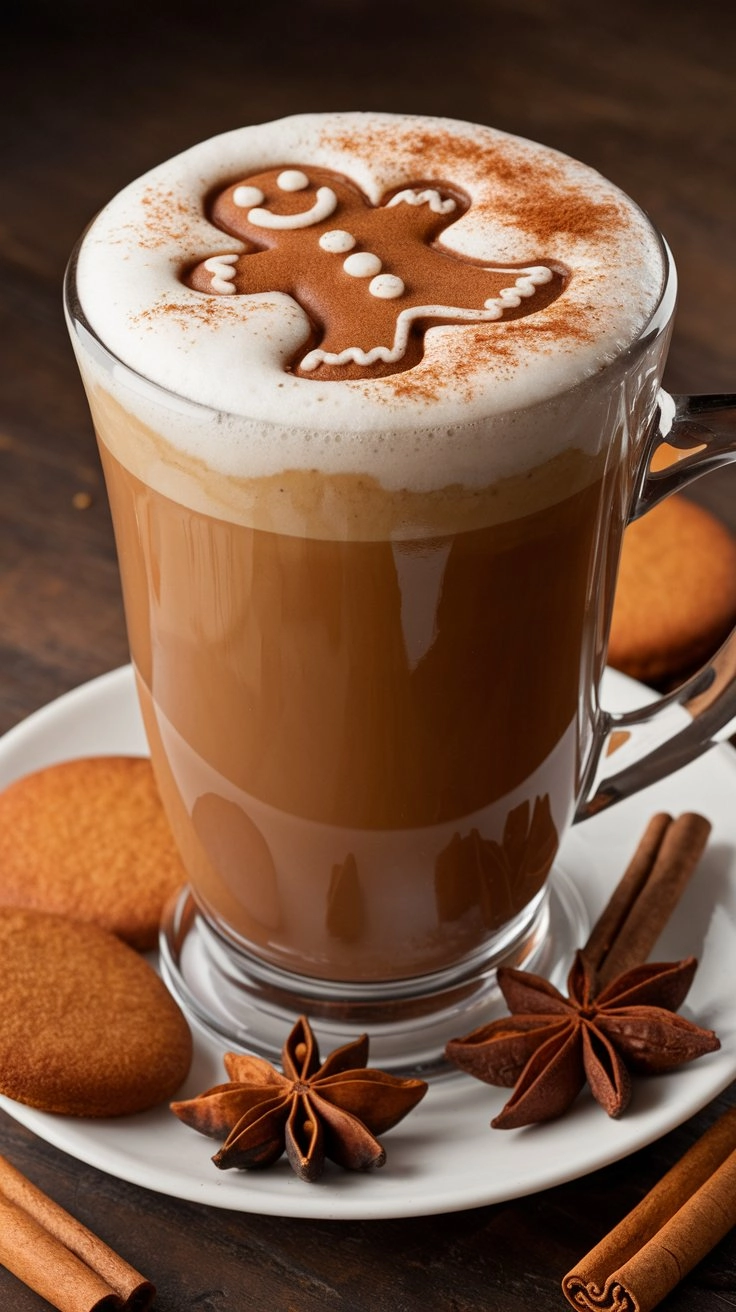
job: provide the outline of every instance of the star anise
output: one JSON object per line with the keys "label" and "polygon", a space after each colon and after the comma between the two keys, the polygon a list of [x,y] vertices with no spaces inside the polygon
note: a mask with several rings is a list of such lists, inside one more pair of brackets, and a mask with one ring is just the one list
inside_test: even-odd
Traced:
{"label": "star anise", "polygon": [[369,1042],[366,1035],[333,1051],[322,1064],[309,1020],[301,1016],[287,1038],[282,1051],[283,1075],[266,1060],[251,1055],[227,1053],[223,1059],[230,1082],[218,1085],[195,1098],[170,1105],[177,1117],[202,1133],[225,1141],[213,1160],[219,1168],[261,1169],[272,1164],[285,1152],[293,1169],[303,1180],[314,1181],[322,1174],[325,1157],[350,1170],[364,1170],[385,1164],[385,1150],[375,1137],[397,1124],[423,1098],[428,1086],[420,1079],[402,1079],[366,1066]]}
{"label": "star anise", "polygon": [[676,1014],[691,984],[698,963],[692,957],[677,963],[645,963],[621,974],[597,994],[595,974],[582,952],[577,953],[567,981],[567,998],[544,978],[511,968],[498,968],[498,983],[512,1015],[494,1021],[447,1045],[447,1056],[464,1071],[489,1084],[514,1087],[514,1094],[491,1123],[494,1128],[514,1128],[558,1117],[571,1105],[587,1081],[594,1097],[612,1118],[621,1114],[629,1102],[631,1089],[630,1072],[662,1073],[720,1047],[717,1035]]}

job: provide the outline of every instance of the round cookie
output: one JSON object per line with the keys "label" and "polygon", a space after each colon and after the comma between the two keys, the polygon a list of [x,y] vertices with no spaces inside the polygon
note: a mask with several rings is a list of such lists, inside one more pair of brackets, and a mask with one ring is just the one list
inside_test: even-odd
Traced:
{"label": "round cookie", "polygon": [[96,926],[39,911],[0,907],[0,1092],[13,1099],[45,1111],[77,1116],[104,1117],[136,1113],[168,1100],[183,1082],[191,1064],[192,1040],[187,1021],[159,977],[145,959],[110,933]]}
{"label": "round cookie", "polygon": [[113,932],[142,951],[155,946],[163,904],[187,879],[162,808],[149,759],[123,756],[100,757],[67,760],[16,780],[0,794],[0,906],[32,907],[97,923]]}
{"label": "round cookie", "polygon": [[688,674],[717,650],[736,620],[736,539],[718,519],[680,494],[674,494],[626,529],[615,598],[608,656],[609,665],[645,682],[665,686]]}

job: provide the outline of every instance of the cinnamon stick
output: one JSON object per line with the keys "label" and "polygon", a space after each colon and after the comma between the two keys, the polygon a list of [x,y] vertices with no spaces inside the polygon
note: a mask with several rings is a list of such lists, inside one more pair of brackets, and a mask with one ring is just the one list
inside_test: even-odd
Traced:
{"label": "cinnamon stick", "polygon": [[622,878],[593,930],[583,950],[584,955],[596,971],[600,988],[625,971],[646,961],[663,928],[669,919],[704,851],[711,829],[710,823],[697,813],[685,813],[676,820],[662,812],[652,818]]}
{"label": "cinnamon stick", "polygon": [[594,1312],[650,1312],[676,1285],[736,1224],[736,1107],[725,1113],[622,1221],[563,1278],[562,1289],[572,1308]]}
{"label": "cinnamon stick", "polygon": [[102,1241],[28,1180],[9,1162],[0,1155],[0,1263],[61,1312],[146,1312],[155,1294],[153,1286]]}

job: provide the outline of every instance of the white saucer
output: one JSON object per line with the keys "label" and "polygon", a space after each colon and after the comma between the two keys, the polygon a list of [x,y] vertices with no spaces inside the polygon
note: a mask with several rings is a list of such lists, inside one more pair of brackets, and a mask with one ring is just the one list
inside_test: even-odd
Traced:
{"label": "white saucer", "polygon": [[[631,1106],[620,1121],[611,1121],[584,1093],[569,1115],[551,1124],[510,1132],[491,1131],[488,1124],[508,1095],[459,1074],[433,1083],[420,1106],[386,1137],[387,1165],[371,1175],[355,1175],[327,1166],[322,1182],[311,1186],[295,1178],[284,1160],[263,1173],[218,1172],[209,1160],[218,1145],[186,1128],[165,1108],[122,1120],[80,1120],[41,1113],[2,1097],[2,1109],[43,1138],[78,1159],[128,1181],[175,1197],[244,1212],[331,1219],[367,1219],[412,1216],[464,1209],[518,1197],[573,1179],[629,1154],[677,1126],[722,1091],[736,1075],[736,804],[736,755],[730,747],[720,746],[670,779],[574,829],[563,845],[561,865],[576,887],[592,921],[597,916],[653,811],[701,810],[713,823],[712,843],[654,954],[659,959],[677,959],[693,953],[702,961],[685,1008],[694,1019],[719,1033],[721,1049],[669,1075],[637,1081]],[[58,760],[86,754],[146,752],[130,668],[123,668],[93,681],[38,711],[0,740],[0,788],[23,773]],[[224,1079],[219,1045],[197,1031],[194,1064],[182,1096],[191,1096]],[[606,686],[606,705],[623,707],[642,700],[642,689],[620,676],[609,675]]]}

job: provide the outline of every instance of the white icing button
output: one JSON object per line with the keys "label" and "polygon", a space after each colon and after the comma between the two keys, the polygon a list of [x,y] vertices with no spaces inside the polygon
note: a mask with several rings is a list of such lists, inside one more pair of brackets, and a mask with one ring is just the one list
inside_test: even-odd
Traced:
{"label": "white icing button", "polygon": [[280,189],[289,192],[293,192],[303,190],[309,186],[309,179],[306,174],[298,170],[285,170],[278,175],[277,184]]}
{"label": "white icing button", "polygon": [[244,208],[250,208],[261,204],[264,199],[264,194],[258,187],[243,185],[237,187],[233,193],[233,202],[237,207]]}
{"label": "white icing button", "polygon": [[358,252],[347,257],[343,264],[344,271],[352,277],[362,278],[371,277],[381,272],[382,262],[378,256],[369,252]]}
{"label": "white icing button", "polygon": [[405,286],[400,277],[390,274],[380,274],[371,280],[368,290],[375,297],[382,299],[391,299],[399,296],[405,291]]}
{"label": "white icing button", "polygon": [[356,245],[356,240],[349,232],[342,230],[331,230],[323,234],[319,239],[319,246],[324,250],[331,253],[343,253],[352,249]]}

